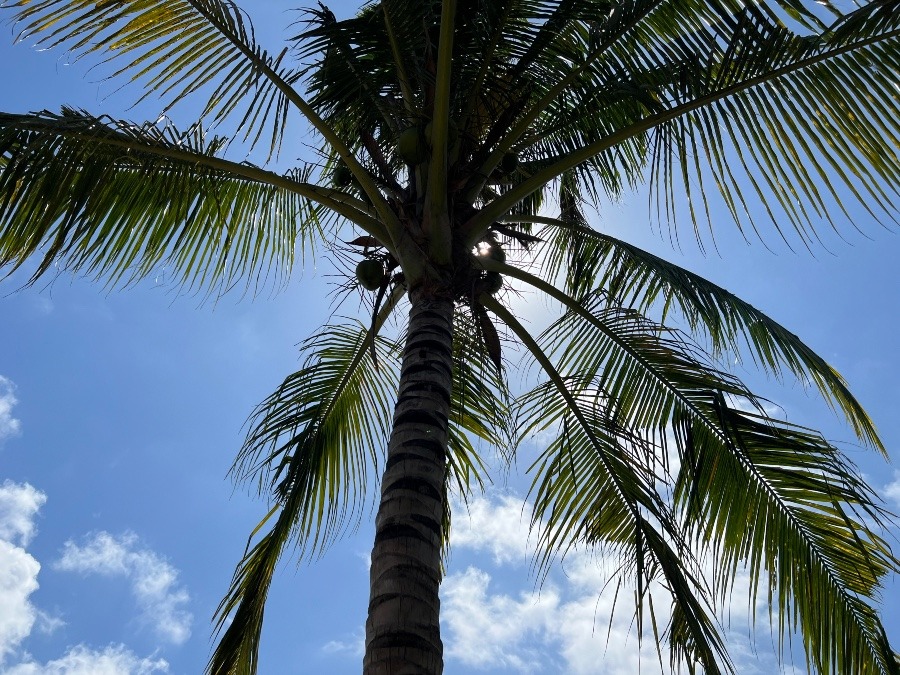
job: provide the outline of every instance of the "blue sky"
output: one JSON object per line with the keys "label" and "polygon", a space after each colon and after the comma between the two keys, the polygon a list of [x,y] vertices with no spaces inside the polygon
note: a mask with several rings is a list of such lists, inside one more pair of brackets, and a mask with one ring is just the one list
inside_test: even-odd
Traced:
{"label": "blue sky", "polygon": [[[215,302],[177,292],[164,273],[121,291],[63,274],[23,290],[21,274],[0,282],[0,674],[193,674],[201,672],[211,650],[211,618],[252,529],[267,508],[226,477],[250,410],[299,365],[296,345],[329,317],[334,268],[321,257],[280,292],[251,298],[234,293]],[[643,190],[619,204],[604,206],[597,225],[706,275],[781,321],[836,366],[871,413],[896,461],[892,466],[852,444],[851,433],[816,397],[791,381],[769,383],[742,364],[735,371],[782,408],[791,421],[822,429],[828,438],[840,441],[893,509],[900,509],[900,414],[900,366],[897,262],[900,258],[900,237],[852,210],[865,237],[846,228],[848,242],[826,237],[827,248],[795,254],[771,237],[771,252],[758,242],[744,243],[726,217],[717,218],[718,251],[702,256],[683,229],[682,250],[673,249],[667,234],[651,227]],[[527,483],[528,447],[521,463],[470,504],[471,519],[456,511],[453,552],[442,596],[447,673],[633,673],[640,650],[624,615],[608,625],[609,595],[601,595],[603,561],[576,553],[535,593],[522,505]],[[260,673],[359,673],[372,525],[367,519],[318,561],[284,561],[267,610]],[[127,101],[80,63],[70,64],[64,55],[13,45],[10,29],[0,30],[0,111],[21,112],[69,104],[128,118]],[[776,673],[769,635],[764,625],[751,649],[744,600],[735,600],[730,641],[743,673]],[[277,54],[290,17],[272,2],[261,11],[249,6],[262,38]],[[886,622],[891,639],[900,645],[900,611],[890,605],[899,588],[895,582],[887,588]],[[521,309],[536,323],[550,310],[527,297]],[[655,673],[654,656],[645,642],[642,670]],[[295,124],[297,154],[310,136]],[[349,302],[340,313],[356,311]]]}

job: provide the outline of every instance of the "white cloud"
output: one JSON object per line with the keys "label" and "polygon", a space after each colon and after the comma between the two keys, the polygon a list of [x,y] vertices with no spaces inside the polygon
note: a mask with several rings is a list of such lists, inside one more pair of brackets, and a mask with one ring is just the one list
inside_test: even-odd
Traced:
{"label": "white cloud", "polygon": [[31,661],[19,664],[5,671],[2,675],[151,675],[155,673],[169,673],[169,665],[164,659],[140,658],[123,645],[109,645],[101,651],[92,650],[83,645],[77,645],[69,650],[63,657],[41,664]]}
{"label": "white cloud", "polygon": [[[442,587],[442,623],[444,627],[446,656],[468,666],[491,671],[512,671],[522,673],[566,672],[575,675],[629,675],[639,672],[651,675],[660,671],[652,634],[646,625],[643,642],[639,645],[626,590],[621,591],[618,602],[623,603],[613,615],[616,589],[599,586],[580,587],[578,582],[564,586],[546,583],[538,593],[521,590],[517,597],[490,593],[491,574],[470,566],[465,572],[449,575]],[[657,620],[666,621],[665,603],[657,603]]]}
{"label": "white cloud", "polygon": [[482,498],[470,499],[467,505],[460,502],[455,503],[453,510],[454,514],[451,531],[451,548],[466,548],[479,552],[489,551],[497,564],[506,563],[527,563],[529,550],[530,507],[519,498],[511,496],[502,496],[496,504]]}
{"label": "white cloud", "polygon": [[21,425],[20,421],[12,416],[13,407],[19,402],[15,396],[15,387],[11,380],[0,375],[0,442],[8,438],[19,434],[21,430]]}
{"label": "white cloud", "polygon": [[138,537],[132,533],[126,533],[118,538],[106,532],[101,532],[91,535],[83,546],[70,541],[66,542],[61,559],[54,565],[55,569],[86,574],[101,574],[107,576],[121,576],[127,578],[144,619],[162,639],[175,644],[182,644],[190,637],[192,616],[185,608],[190,599],[187,591],[177,583],[179,571],[152,550],[138,548]]}
{"label": "white cloud", "polygon": [[39,510],[46,501],[46,495],[27,483],[19,484],[6,480],[0,486],[0,539],[25,547],[29,544],[35,533],[34,520]]}
{"label": "white cloud", "polygon": [[37,618],[37,611],[30,601],[30,596],[38,587],[37,577],[40,567],[39,562],[22,548],[15,546],[7,541],[0,540],[0,664],[6,659],[31,632]]}
{"label": "white cloud", "polygon": [[885,499],[892,502],[898,508],[900,508],[900,471],[894,471],[894,480],[886,485],[883,491]]}
{"label": "white cloud", "polygon": [[42,616],[30,601],[30,597],[38,588],[37,577],[41,567],[38,561],[24,549],[35,534],[34,520],[40,508],[46,500],[46,496],[28,484],[20,484],[4,481],[0,488],[0,664],[6,659],[31,632],[35,624]]}
{"label": "white cloud", "polygon": [[[614,587],[601,593],[600,587],[585,591],[560,607],[554,635],[567,665],[565,672],[580,675],[603,673],[607,675],[630,675],[638,672],[649,675],[660,672],[659,660],[649,618],[645,617],[643,640],[639,643],[628,596],[630,589],[624,588],[616,599]],[[664,625],[668,618],[665,602],[660,602],[662,593],[651,592],[655,600],[655,606],[658,623]],[[663,649],[663,663],[667,663],[668,656]],[[623,603],[613,613],[615,602]]]}
{"label": "white cloud", "polygon": [[729,394],[725,396],[729,405],[740,411],[753,414],[759,414],[760,410],[757,406],[761,407],[763,413],[768,416],[774,419],[782,419],[786,418],[785,409],[773,402],[761,400],[755,404],[746,398],[734,396]]}
{"label": "white cloud", "polygon": [[[454,518],[451,546],[456,550],[464,549],[489,553],[498,571],[490,573],[475,567],[447,575],[442,586],[442,620],[445,650],[448,659],[491,672],[562,672],[574,675],[619,675],[669,673],[668,654],[664,649],[661,668],[649,616],[645,617],[643,640],[639,644],[632,606],[633,588],[609,583],[615,559],[579,550],[572,551],[536,593],[532,591],[534,583],[521,569],[509,574],[505,568],[527,557],[531,506],[520,499],[506,496],[494,499],[478,498],[470,500],[470,519],[463,512]],[[747,616],[748,578],[739,572],[731,603],[724,611],[730,619],[727,640],[731,656],[741,673],[758,675],[792,671],[790,666],[780,670],[771,649],[767,622],[763,617],[755,634]],[[659,627],[663,629],[669,618],[668,593],[657,585],[650,590]],[[491,591],[492,579],[502,577],[507,588],[512,575],[521,575],[521,587],[512,595]],[[752,649],[754,636],[760,645],[760,654]],[[767,616],[759,598],[758,616]]]}
{"label": "white cloud", "polygon": [[511,669],[521,673],[546,671],[545,650],[547,636],[559,614],[560,599],[555,589],[546,588],[538,595],[523,591],[517,599],[501,594],[489,595],[490,574],[470,566],[462,573],[449,575],[443,582],[441,620],[444,627],[446,656],[470,666],[485,669]]}
{"label": "white cloud", "polygon": [[358,631],[360,632],[345,640],[331,640],[322,646],[322,651],[326,654],[344,654],[356,657],[362,657],[365,649],[365,637],[363,631]]}
{"label": "white cloud", "polygon": [[[42,612],[31,603],[31,596],[40,587],[37,580],[41,565],[25,548],[36,534],[35,518],[48,497],[28,483],[19,484],[6,480],[0,486],[0,669],[10,656],[20,654],[20,644],[36,630],[50,634],[65,623],[61,619]],[[98,652],[80,644],[69,649],[61,658],[40,665],[27,655],[16,658],[19,662],[2,669],[2,675],[149,675],[169,672],[168,663],[163,659],[139,658],[122,645],[111,645]],[[140,579],[142,584],[140,594],[150,598],[174,585],[174,570],[163,562],[155,567],[150,563],[159,562],[145,551],[133,554],[145,562],[122,559],[145,572]],[[161,593],[177,606],[178,593]],[[84,561],[90,560],[90,550],[85,549]],[[180,609],[176,608],[168,613],[175,616]],[[173,576],[167,584],[166,573]],[[189,627],[182,627],[183,631],[189,632]]]}
{"label": "white cloud", "polygon": [[[492,576],[483,570],[471,566],[463,572],[448,575],[442,586],[442,620],[447,657],[471,667],[493,671],[536,672],[563,672],[575,675],[599,673],[623,675],[639,672],[651,674],[659,671],[654,644],[648,634],[639,648],[627,597],[617,599],[621,604],[610,623],[616,588],[604,586],[609,577],[609,566],[603,558],[576,551],[566,559],[564,578],[547,581],[536,593],[532,581],[521,571],[523,589],[515,597],[490,591]],[[450,547],[490,553],[495,566],[505,566],[527,561],[532,550],[534,535],[530,533],[531,505],[519,498],[507,495],[496,499],[476,498],[470,500],[468,512],[455,516]],[[660,622],[666,618],[657,609]]]}

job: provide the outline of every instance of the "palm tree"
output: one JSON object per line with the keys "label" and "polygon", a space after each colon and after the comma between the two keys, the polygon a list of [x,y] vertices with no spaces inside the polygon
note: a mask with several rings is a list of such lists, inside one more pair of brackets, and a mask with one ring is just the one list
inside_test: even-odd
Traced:
{"label": "palm tree", "polygon": [[[898,673],[898,666],[872,601],[899,563],[878,533],[889,518],[847,458],[817,432],[772,417],[757,396],[720,364],[742,353],[772,375],[789,373],[817,388],[867,446],[886,453],[872,423],[839,374],[791,332],[720,286],[591,226],[584,207],[650,179],[663,220],[692,223],[699,242],[725,212],[740,228],[813,248],[824,225],[839,228],[851,219],[843,203],[855,198],[874,219],[893,220],[899,175],[900,0],[873,0],[844,11],[828,0],[380,0],[341,22],[323,5],[304,14],[287,48],[274,57],[259,46],[247,16],[229,0],[8,0],[22,38],[108,60],[121,78],[164,106],[204,96],[200,122],[180,131],[165,117],[138,124],[68,108],[58,113],[0,114],[0,264],[11,270],[36,257],[34,280],[59,267],[118,284],[141,279],[165,262],[186,287],[211,292],[288,276],[298,253],[325,241],[352,272],[342,290],[359,288],[373,310],[362,324],[325,326],[304,343],[305,363],[259,406],[234,470],[273,502],[217,613],[220,638],[209,673],[255,673],[266,597],[278,559],[294,543],[302,554],[318,553],[360,514],[372,474],[381,471],[364,665],[365,673],[439,673],[442,669],[438,592],[450,524],[448,493],[478,490],[486,472],[478,440],[511,453],[536,430],[551,430],[552,439],[531,464],[539,572],[575,547],[599,547],[619,557],[622,577],[634,584],[635,623],[668,648],[673,668],[710,673],[733,670],[716,614],[741,569],[749,571],[752,597],[764,588],[781,641],[799,630],[810,670],[823,673]],[[559,317],[541,335],[532,335],[510,309],[514,285],[548,296],[561,308]],[[297,131],[298,113],[321,139],[321,154],[285,171],[277,152]],[[538,368],[540,382],[522,395],[509,392],[504,347],[512,343]],[[651,586],[669,594],[669,612],[647,611]],[[387,328],[406,309],[397,335]]]}

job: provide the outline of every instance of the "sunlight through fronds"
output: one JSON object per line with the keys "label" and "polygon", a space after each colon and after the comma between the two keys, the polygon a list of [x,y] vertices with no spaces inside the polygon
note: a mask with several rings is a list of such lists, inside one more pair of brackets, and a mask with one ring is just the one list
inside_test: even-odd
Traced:
{"label": "sunlight through fronds", "polygon": [[[302,12],[286,47],[275,58],[258,45],[249,19],[231,0],[2,0],[21,39],[87,59],[139,90],[137,111],[158,101],[157,121],[136,124],[75,110],[0,115],[0,266],[11,271],[37,260],[31,282],[58,268],[84,273],[113,285],[145,278],[163,265],[187,289],[221,290],[291,277],[297,250],[321,241],[358,276],[338,285],[337,300],[359,291],[372,324],[327,326],[303,343],[304,364],[258,407],[234,469],[235,478],[254,482],[272,508],[255,530],[215,619],[222,637],[208,667],[214,675],[255,674],[265,602],[276,565],[288,548],[314,557],[359,520],[370,498],[382,498],[373,561],[373,600],[366,668],[420,673],[441,666],[437,591],[449,540],[451,492],[466,497],[484,486],[495,459],[513,461],[534,433],[546,442],[530,460],[540,578],[568,552],[584,546],[615,555],[622,578],[637,589],[629,603],[639,635],[653,635],[661,665],[667,648],[673,671],[733,672],[719,615],[739,573],[750,577],[750,604],[765,600],[780,647],[799,634],[810,670],[827,675],[898,675],[898,666],[875,608],[883,583],[899,566],[881,533],[891,520],[850,462],[818,433],[771,416],[764,402],[721,363],[745,358],[775,377],[788,373],[817,389],[864,443],[886,453],[873,424],[838,372],[782,324],[703,277],[593,228],[590,211],[651,178],[657,218],[706,248],[726,215],[744,235],[812,250],[866,228],[859,218],[894,228],[900,184],[900,0],[848,3],[778,0],[385,0],[369,2],[342,21],[323,3]],[[563,313],[536,338],[508,308],[522,286],[551,300]],[[290,170],[273,170],[292,113],[308,122],[318,154]],[[202,121],[179,131],[166,115],[181,101],[200,96]],[[511,357],[524,351],[532,365],[525,393],[517,398],[507,386]],[[416,332],[381,330],[406,295]],[[654,611],[652,587],[668,596],[667,624]],[[386,466],[394,473],[376,497],[370,476]],[[378,661],[421,651],[419,665]],[[429,616],[404,625],[409,600]],[[265,165],[245,160],[261,144]]]}

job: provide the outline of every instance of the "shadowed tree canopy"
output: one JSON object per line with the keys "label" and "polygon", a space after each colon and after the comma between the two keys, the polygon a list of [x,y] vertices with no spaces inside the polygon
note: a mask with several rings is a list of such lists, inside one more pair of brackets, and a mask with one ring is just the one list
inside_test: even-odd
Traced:
{"label": "shadowed tree canopy", "polygon": [[[324,245],[349,272],[341,292],[359,292],[372,310],[357,323],[327,324],[302,344],[305,361],[257,409],[233,470],[237,479],[254,481],[273,507],[256,529],[216,616],[220,639],[207,669],[214,675],[256,673],[266,597],[275,567],[286,551],[315,556],[360,517],[380,475],[364,672],[440,674],[439,590],[450,524],[449,493],[469,494],[483,485],[492,447],[529,465],[539,575],[575,547],[596,547],[618,560],[619,610],[633,612],[637,632],[651,636],[674,671],[733,673],[720,613],[740,571],[749,573],[751,604],[763,593],[781,645],[798,633],[811,673],[856,675],[900,672],[874,604],[898,561],[880,534],[889,517],[849,460],[816,431],[777,418],[725,365],[741,355],[775,377],[789,376],[817,389],[865,445],[885,453],[873,424],[840,375],[788,329],[712,282],[594,227],[587,211],[649,181],[659,219],[707,244],[718,228],[815,249],[823,229],[851,230],[850,202],[884,225],[895,223],[900,148],[900,0],[846,3],[794,0],[381,0],[340,21],[323,5],[300,12],[286,47],[275,56],[258,43],[248,15],[228,0],[7,0],[2,6],[21,39],[103,62],[143,106],[159,105],[156,121],[134,122],[79,110],[0,113],[0,265],[10,272],[32,260],[32,281],[61,268],[115,285],[137,281],[166,264],[185,288],[212,293],[285,281],[307,253]],[[511,302],[522,289],[553,300],[559,316],[539,335],[524,327]],[[521,353],[534,388],[515,393],[506,384],[513,353]],[[179,130],[164,113],[186,99],[199,103],[198,123]],[[284,168],[310,127],[320,147],[313,159]],[[519,448],[539,430],[546,447],[529,455]],[[663,590],[670,603],[653,609],[649,589]]]}

